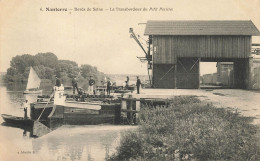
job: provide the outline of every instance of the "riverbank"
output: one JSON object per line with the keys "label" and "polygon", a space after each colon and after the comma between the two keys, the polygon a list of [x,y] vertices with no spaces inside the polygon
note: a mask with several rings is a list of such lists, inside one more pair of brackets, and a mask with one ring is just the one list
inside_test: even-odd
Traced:
{"label": "riverbank", "polygon": [[157,108],[146,107],[141,109],[140,114],[140,126],[137,132],[131,132],[124,135],[118,148],[116,153],[110,157],[110,160],[256,160],[260,158],[259,135],[259,127],[252,124],[253,118],[240,116],[237,112],[232,112],[223,108],[217,108],[207,102],[208,103],[202,102],[197,98],[193,96],[177,96],[169,107],[161,108],[163,107]]}

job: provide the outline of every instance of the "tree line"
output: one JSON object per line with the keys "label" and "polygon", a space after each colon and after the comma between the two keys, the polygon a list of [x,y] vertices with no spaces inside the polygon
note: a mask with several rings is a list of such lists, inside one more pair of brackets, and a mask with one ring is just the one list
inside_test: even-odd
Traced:
{"label": "tree line", "polygon": [[55,76],[59,77],[62,81],[67,82],[69,82],[73,77],[77,77],[79,79],[86,79],[90,76],[93,76],[96,81],[99,82],[103,80],[105,76],[105,74],[99,71],[98,71],[97,67],[92,66],[87,64],[84,64],[79,67],[77,63],[73,61],[69,60],[58,60],[57,56],[50,52],[46,52],[48,53],[39,53],[35,55],[26,54],[14,56],[10,62],[10,66],[7,70],[7,72],[5,78],[4,77],[5,82],[27,82],[28,77],[30,69],[30,67],[32,67],[41,79],[46,79],[54,81],[55,80]]}

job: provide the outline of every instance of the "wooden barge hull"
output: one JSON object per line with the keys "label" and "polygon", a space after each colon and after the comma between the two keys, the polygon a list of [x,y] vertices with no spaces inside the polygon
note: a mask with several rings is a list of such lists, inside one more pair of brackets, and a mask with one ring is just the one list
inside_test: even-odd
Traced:
{"label": "wooden barge hull", "polygon": [[[120,122],[120,105],[114,105],[116,104],[112,105],[101,105],[100,104],[101,108],[100,110],[84,108],[65,106],[58,105],[54,106],[52,113],[49,115],[48,119],[48,123],[49,127],[54,128],[58,127],[62,125],[85,125],[106,124],[119,124]],[[88,105],[85,106],[88,107]]]}
{"label": "wooden barge hull", "polygon": [[[45,111],[44,111],[40,120],[41,122],[45,122],[44,124],[51,128],[55,128],[64,125],[84,125],[107,124],[119,124],[120,122],[120,113],[121,105],[117,103],[118,104],[106,104],[90,103],[68,102],[63,105],[55,105],[51,104],[46,107]],[[44,107],[43,105],[36,104],[32,104],[31,109],[31,117],[35,120],[38,118]]]}

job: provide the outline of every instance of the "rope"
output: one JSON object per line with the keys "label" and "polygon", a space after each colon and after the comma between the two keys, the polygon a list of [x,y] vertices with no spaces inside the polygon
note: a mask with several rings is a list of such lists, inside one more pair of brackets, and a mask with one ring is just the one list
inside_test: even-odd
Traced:
{"label": "rope", "polygon": [[41,113],[37,120],[38,122],[40,118],[41,117],[47,106],[54,94],[55,93],[52,93],[49,100],[48,101]]}

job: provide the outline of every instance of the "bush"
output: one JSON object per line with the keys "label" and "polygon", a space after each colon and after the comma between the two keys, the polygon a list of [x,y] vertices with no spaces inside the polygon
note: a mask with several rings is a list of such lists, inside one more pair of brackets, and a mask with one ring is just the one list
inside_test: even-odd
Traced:
{"label": "bush", "polygon": [[171,101],[171,105],[168,107],[153,108],[147,107],[141,109],[140,116],[140,127],[138,132],[132,132],[124,136],[117,150],[117,153],[110,157],[110,160],[193,160],[257,160],[260,156],[259,139],[257,135],[257,126],[250,124],[252,118],[243,117],[235,113],[230,112],[225,109],[220,109],[208,104],[201,103],[196,97],[177,97]]}

